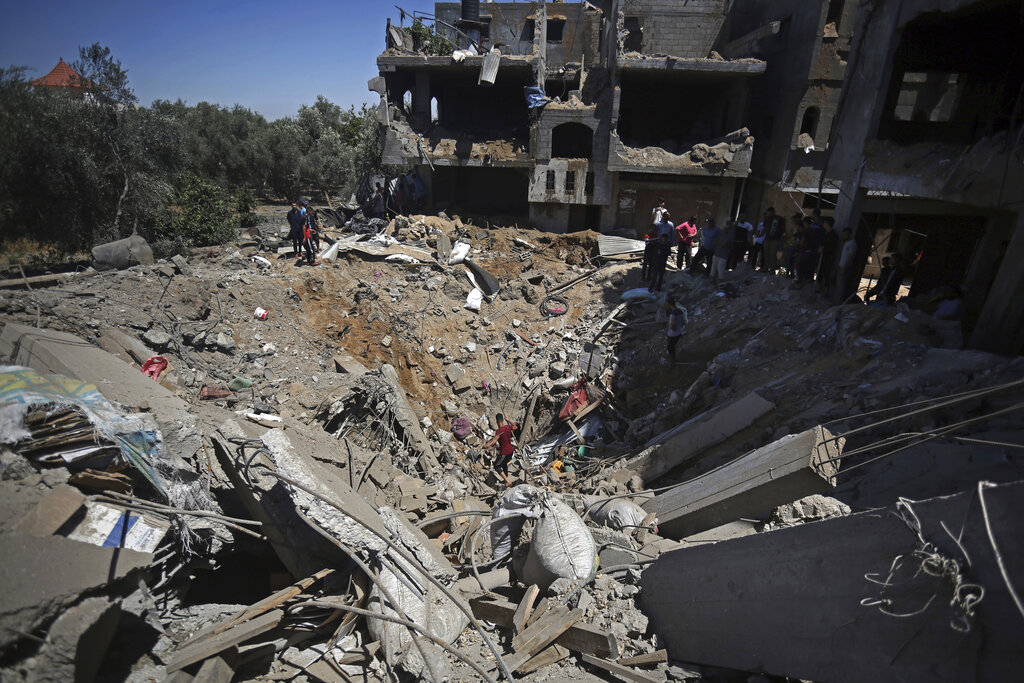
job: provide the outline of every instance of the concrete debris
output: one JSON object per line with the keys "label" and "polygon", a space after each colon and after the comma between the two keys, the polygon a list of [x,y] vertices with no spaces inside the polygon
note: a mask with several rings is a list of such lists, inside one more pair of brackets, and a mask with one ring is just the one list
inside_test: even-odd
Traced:
{"label": "concrete debris", "polygon": [[[696,634],[713,633],[721,614],[712,609],[640,610],[644,596],[680,597],[727,576],[741,584],[796,552],[845,555],[836,529],[863,510],[972,488],[980,474],[997,483],[1022,479],[1019,361],[949,348],[908,312],[848,306],[835,308],[783,278],[738,269],[719,289],[698,273],[667,270],[663,295],[646,291],[628,239],[613,240],[589,231],[557,235],[433,214],[368,220],[357,210],[324,228],[338,255],[313,267],[295,265],[276,229],[235,244],[193,251],[184,258],[51,282],[27,291],[0,291],[0,398],[0,516],[1,588],[10,598],[0,611],[0,676],[17,682],[88,677],[277,679],[410,675],[476,681],[503,668],[541,681],[595,674],[629,680],[678,680],[758,668],[744,649],[767,637],[752,615],[735,639],[696,638],[680,651],[675,636],[682,622]],[[673,362],[663,343],[670,298],[689,313]],[[790,653],[771,642],[770,674],[831,678],[832,670],[791,668]],[[749,561],[718,562],[714,553],[750,542]],[[140,370],[156,354],[168,361],[157,382]],[[1000,526],[996,542],[1012,563],[1021,555]],[[857,572],[888,571],[880,553]],[[865,549],[901,540],[864,534]],[[657,579],[666,564],[694,578]],[[479,292],[479,312],[463,308],[472,291]],[[496,457],[507,437],[513,453],[506,463]],[[898,459],[870,460],[906,444]],[[843,609],[868,596],[860,585]],[[272,312],[265,321],[253,318],[255,305]],[[401,252],[421,263],[384,260]],[[788,533],[815,536],[791,545]]]}

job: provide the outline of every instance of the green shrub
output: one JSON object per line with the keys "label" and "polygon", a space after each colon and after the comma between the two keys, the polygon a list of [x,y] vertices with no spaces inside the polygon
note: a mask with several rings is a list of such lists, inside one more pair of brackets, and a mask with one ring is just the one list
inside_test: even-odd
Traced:
{"label": "green shrub", "polygon": [[156,236],[158,240],[186,240],[194,246],[208,246],[225,243],[236,238],[239,224],[230,195],[220,187],[193,174],[187,173],[182,176],[178,190],[159,227]]}

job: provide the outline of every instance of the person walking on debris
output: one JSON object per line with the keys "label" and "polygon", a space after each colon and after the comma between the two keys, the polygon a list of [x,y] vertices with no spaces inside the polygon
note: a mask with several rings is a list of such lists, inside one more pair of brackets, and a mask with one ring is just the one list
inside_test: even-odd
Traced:
{"label": "person walking on debris", "polygon": [[734,270],[741,263],[745,261],[748,251],[750,251],[750,236],[745,227],[741,227],[739,220],[733,222],[734,227],[730,241],[732,246],[727,262],[727,270]]}
{"label": "person walking on debris", "polygon": [[319,247],[319,234],[316,221],[311,210],[307,206],[307,211],[302,229],[303,231],[303,247],[305,254],[305,259],[308,265],[315,265],[315,258],[318,253]]}
{"label": "person walking on debris", "polygon": [[[783,241],[785,237],[785,222],[784,218],[775,214],[774,207],[769,206],[765,211],[762,220],[758,225],[757,232],[762,236],[761,265],[761,271],[774,273],[779,266],[779,253],[783,248]],[[751,257],[751,266],[754,267],[754,259]]]}
{"label": "person walking on debris", "polygon": [[677,256],[676,261],[676,265],[677,269],[682,270],[691,266],[693,237],[697,234],[696,216],[693,216],[676,227]]}
{"label": "person walking on debris", "polygon": [[380,183],[376,183],[376,189],[372,199],[371,210],[371,218],[385,218],[385,208],[384,189]]}
{"label": "person walking on debris", "polygon": [[667,263],[671,251],[671,247],[668,235],[662,234],[657,237],[652,255],[652,259],[649,292],[655,292],[660,290],[662,286],[663,278]]}
{"label": "person walking on debris", "polygon": [[674,300],[670,300],[669,304],[671,309],[668,317],[667,338],[667,349],[669,357],[673,363],[676,361],[676,347],[683,331],[684,319],[683,313],[676,305]]}
{"label": "person walking on debris", "polygon": [[880,295],[889,279],[892,272],[891,258],[888,256],[882,258],[882,263],[879,277],[875,284],[866,291],[864,299],[865,304],[871,303],[871,299]]}
{"label": "person walking on debris", "polygon": [[292,242],[293,250],[292,257],[299,257],[301,246],[303,239],[304,212],[296,201],[287,215],[289,227],[289,234],[288,239]]}
{"label": "person walking on debris", "polygon": [[[766,238],[767,229],[765,221],[760,221],[757,226],[748,228],[748,233],[750,236],[750,249],[748,261],[751,270],[757,270],[759,261],[762,272],[767,270],[766,263],[767,253],[764,251]],[[746,223],[747,227],[752,224]],[[742,226],[743,222],[737,225]]]}
{"label": "person walking on debris", "polygon": [[651,279],[652,271],[653,257],[656,250],[656,245],[658,241],[659,227],[659,223],[651,223],[644,238],[645,246],[641,263],[641,280],[646,283]]}
{"label": "person walking on debris", "polygon": [[706,274],[710,273],[715,245],[715,243],[722,232],[716,225],[713,217],[708,216],[704,226],[699,230],[698,237],[698,250],[694,258],[691,268],[701,267]]}
{"label": "person walking on debris", "polygon": [[485,449],[489,449],[498,444],[498,456],[495,460],[492,468],[504,481],[507,486],[511,486],[511,482],[507,475],[509,463],[516,450],[512,442],[513,431],[518,428],[514,423],[506,422],[504,414],[499,413],[495,416],[498,428],[493,438],[485,445]]}
{"label": "person walking on debris", "polygon": [[651,221],[652,225],[659,224],[663,218],[663,214],[667,211],[665,207],[665,200],[660,198],[659,199],[659,204],[652,209],[652,216]]}
{"label": "person walking on debris", "polygon": [[792,226],[785,239],[785,265],[787,277],[794,278],[796,274],[796,267],[803,238],[804,226],[803,215],[799,213],[794,213],[791,218]]}

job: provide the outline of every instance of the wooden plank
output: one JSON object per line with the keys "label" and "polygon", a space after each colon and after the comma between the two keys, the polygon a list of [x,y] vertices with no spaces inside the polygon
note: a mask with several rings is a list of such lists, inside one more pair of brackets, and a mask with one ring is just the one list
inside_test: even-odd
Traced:
{"label": "wooden plank", "polygon": [[549,605],[549,599],[545,597],[538,603],[525,623],[526,627],[543,616],[547,610]]}
{"label": "wooden plank", "polygon": [[628,667],[642,666],[656,664],[668,661],[668,654],[666,649],[662,649],[652,652],[632,657],[620,658],[617,663]]}
{"label": "wooden plank", "polygon": [[[1018,679],[1024,658],[1020,645],[1020,618],[1006,585],[1024,586],[1024,482],[1015,482],[950,496],[905,504],[666,553],[644,571],[640,601],[652,629],[662,638],[672,659],[793,678],[848,683],[867,680],[992,681]],[[959,561],[964,582],[984,587],[985,597],[971,620],[971,632],[963,634],[950,626],[960,613],[951,604],[954,581],[938,580],[920,571],[920,559],[911,560],[921,541],[908,522],[920,523],[920,534],[942,558]],[[898,555],[903,557],[903,567],[886,589],[865,579],[866,574],[884,580]],[[911,615],[898,619],[860,601],[881,598],[891,601],[889,611]]]}
{"label": "wooden plank", "polygon": [[220,656],[208,659],[201,666],[194,679],[194,683],[230,683],[235,673],[232,665],[229,660],[235,659],[229,653],[224,656]]}
{"label": "wooden plank", "polygon": [[656,677],[646,673],[635,670],[612,661],[603,659],[586,654],[582,654],[581,659],[586,663],[601,668],[622,680],[643,683],[660,683],[664,681],[664,677]]}
{"label": "wooden plank", "polygon": [[558,662],[570,656],[570,651],[566,648],[557,644],[552,644],[540,652],[517,669],[518,673],[525,675],[544,667]]}
{"label": "wooden plank", "polygon": [[166,672],[171,673],[216,655],[225,650],[264,633],[276,627],[284,617],[284,611],[280,609],[275,609],[267,613],[221,632],[198,640],[190,640],[187,646],[178,648],[173,659],[167,665]]}
{"label": "wooden plank", "polygon": [[514,634],[518,635],[525,627],[532,613],[535,601],[539,593],[539,587],[536,585],[531,585],[527,589],[513,615],[512,622]]}
{"label": "wooden plank", "polygon": [[835,439],[829,431],[819,426],[796,435],[789,435],[682,484],[643,503],[642,508],[659,516],[659,534],[672,538],[683,538],[745,517],[756,516],[783,504],[817,493],[826,493],[833,485],[845,439]]}
{"label": "wooden plank", "polygon": [[[603,657],[619,657],[619,646],[615,637],[606,631],[584,624],[576,623],[556,639],[556,643],[574,652],[587,653]],[[517,606],[509,601],[482,596],[470,599],[471,609],[477,618],[490,621],[504,628],[512,628],[512,620]],[[540,608],[535,608],[534,613],[538,612]]]}
{"label": "wooden plank", "polygon": [[546,615],[513,638],[513,647],[517,650],[514,654],[505,658],[506,663],[510,670],[517,671],[538,653],[550,644],[570,627],[582,618],[582,610],[576,609],[570,611],[566,607],[559,605],[550,610]]}
{"label": "wooden plank", "polygon": [[201,639],[224,631],[238,624],[255,617],[279,606],[290,599],[302,593],[315,583],[333,573],[334,569],[324,569],[295,583],[242,610],[230,617],[199,632],[183,644],[183,648]]}

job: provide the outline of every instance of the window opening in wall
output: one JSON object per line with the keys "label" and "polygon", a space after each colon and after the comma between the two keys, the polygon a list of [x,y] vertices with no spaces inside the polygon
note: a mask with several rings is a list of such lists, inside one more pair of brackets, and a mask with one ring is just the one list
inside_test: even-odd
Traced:
{"label": "window opening in wall", "polygon": [[546,191],[551,192],[555,192],[555,172],[549,169],[546,173]]}
{"label": "window opening in wall", "polygon": [[937,72],[905,72],[903,78],[893,117],[901,121],[924,122],[951,122],[963,89],[963,80],[959,73]]}
{"label": "window opening in wall", "polygon": [[435,123],[439,122],[439,106],[437,98],[433,97],[430,104],[431,116],[431,122]]}
{"label": "window opening in wall", "polygon": [[563,40],[564,30],[566,23],[566,19],[557,19],[553,18],[547,20],[547,42],[552,43],[560,42]]}
{"label": "window opening in wall", "polygon": [[410,113],[412,110],[412,94],[410,90],[406,90],[403,95],[402,102],[403,108],[406,113]]}
{"label": "window opening in wall", "polygon": [[489,39],[491,36],[491,17],[485,16],[481,16],[480,19],[481,24],[480,29],[480,37],[483,39]]}
{"label": "window opening in wall", "polygon": [[551,154],[552,158],[590,158],[592,153],[593,131],[586,125],[574,122],[559,124],[552,131],[552,145]]}
{"label": "window opening in wall", "polygon": [[595,177],[593,172],[588,172],[585,177],[585,194],[588,196],[592,196],[594,193],[594,181]]}
{"label": "window opening in wall", "polygon": [[535,35],[535,28],[536,24],[534,19],[529,19],[525,21],[520,37],[520,41],[533,42]]}
{"label": "window opening in wall", "polygon": [[637,16],[626,16],[624,19],[624,28],[627,33],[623,44],[625,52],[642,52],[643,28],[641,22],[641,18]]}
{"label": "window opening in wall", "polygon": [[565,190],[566,194],[575,192],[576,184],[576,170],[567,170],[565,178]]}
{"label": "window opening in wall", "polygon": [[811,106],[807,108],[803,115],[800,128],[800,134],[808,134],[813,140],[816,136],[819,115],[819,108]]}

